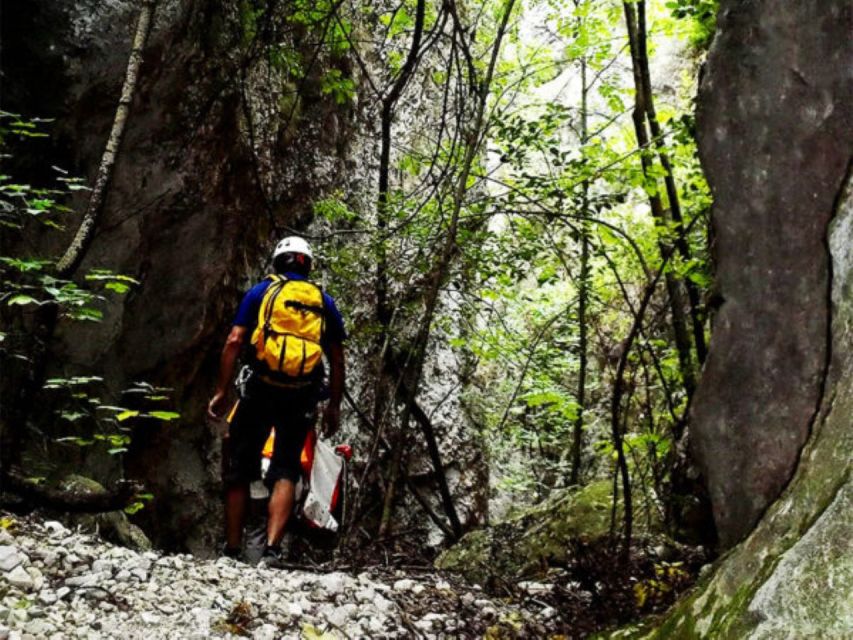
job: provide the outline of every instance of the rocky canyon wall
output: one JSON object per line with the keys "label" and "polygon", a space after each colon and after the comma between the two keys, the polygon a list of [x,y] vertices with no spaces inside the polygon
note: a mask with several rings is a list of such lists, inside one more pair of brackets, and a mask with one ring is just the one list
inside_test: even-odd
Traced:
{"label": "rocky canyon wall", "polygon": [[851,5],[842,1],[780,1],[765,3],[721,2],[718,30],[700,88],[698,117],[701,155],[714,196],[713,244],[718,292],[722,302],[714,320],[710,353],[692,409],[691,430],[694,450],[707,478],[721,542],[727,548],[744,537],[790,479],[825,392],[831,348],[829,341],[831,269],[826,230],[835,212],[851,153]]}
{"label": "rocky canyon wall", "polygon": [[[324,69],[346,62],[322,58],[297,87],[263,55],[240,56],[242,27],[235,3],[164,0],[158,3],[155,25],[145,51],[139,86],[101,224],[81,271],[101,267],[133,276],[142,283],[126,296],[109,298],[102,323],[60,325],[53,374],[98,373],[114,394],[139,379],[174,388],[173,403],[183,416],[179,424],[149,425],[135,433],[127,464],[130,475],[143,478],[157,498],[142,515],[155,540],[169,548],[212,549],[220,513],[217,427],[206,423],[202,414],[216,374],[219,350],[242,291],[260,274],[272,241],[291,227],[299,228],[310,218],[312,200],[332,187],[345,188],[360,176],[356,155],[352,150],[354,110],[321,93],[319,78]],[[119,94],[138,7],[137,2],[50,2],[4,3],[4,109],[56,119],[52,127],[54,145],[38,159],[45,171],[53,163],[90,180],[100,159]],[[297,56],[303,54],[295,40],[287,43]]]}
{"label": "rocky canyon wall", "polygon": [[[316,53],[316,37],[291,24],[283,34],[266,35],[263,16],[253,27],[248,3],[193,0],[160,0],[140,74],[140,81],[101,224],[81,270],[108,268],[141,281],[129,295],[110,297],[101,323],[63,323],[56,341],[53,374],[103,375],[113,397],[138,379],[173,388],[173,407],[183,414],[179,424],[148,425],[135,431],[126,466],[128,474],[145,481],[156,499],[138,516],[155,543],[168,548],[204,552],[214,548],[220,532],[219,429],[203,416],[217,370],[219,351],[242,292],[264,273],[268,252],[278,237],[303,229],[322,235],[334,230],[326,223],[311,224],[314,202],[333,194],[343,196],[368,221],[372,219],[376,191],[378,114],[371,112],[371,96],[360,96],[361,72],[346,54]],[[41,1],[4,3],[2,109],[55,119],[50,141],[22,157],[36,177],[54,164],[91,181],[100,158],[119,94],[138,7],[133,1]],[[459,367],[434,347],[420,400],[432,411],[440,439],[458,452],[447,466],[464,521],[482,516],[468,472],[479,455],[459,401]],[[358,323],[372,318],[372,265],[368,264],[346,292],[333,281],[325,283],[347,311],[352,336],[350,387],[357,403],[367,407],[374,385],[361,355]],[[401,102],[394,135],[401,139],[420,130],[432,107],[415,86]],[[354,79],[357,91],[351,100],[340,100],[324,89],[323,78],[331,70]],[[111,466],[90,455],[85,472],[106,480]],[[332,236],[333,242],[316,244],[322,253],[339,244],[364,242],[364,235]],[[430,470],[416,458],[411,471],[428,478]],[[56,254],[63,243],[59,237],[40,248]],[[364,432],[356,447],[357,455],[367,455]],[[302,75],[289,74],[287,66],[301,64]],[[77,227],[74,218],[68,220],[68,233]],[[383,58],[365,55],[371,65]],[[283,12],[292,6],[270,3]],[[72,208],[84,209],[82,197]]]}
{"label": "rocky canyon wall", "polygon": [[853,629],[853,546],[849,532],[853,501],[853,238],[853,187],[850,168],[853,150],[853,7],[842,1],[722,2],[717,34],[700,94],[702,155],[715,194],[714,222],[718,276],[723,302],[715,322],[710,357],[697,394],[691,424],[696,453],[707,475],[722,543],[728,547],[747,537],[726,554],[689,599],[682,603],[652,635],[659,638],[725,638],[848,637]]}

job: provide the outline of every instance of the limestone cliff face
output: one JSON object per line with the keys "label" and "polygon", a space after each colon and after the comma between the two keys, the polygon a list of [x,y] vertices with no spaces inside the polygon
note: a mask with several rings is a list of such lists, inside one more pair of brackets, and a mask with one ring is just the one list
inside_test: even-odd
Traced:
{"label": "limestone cliff face", "polygon": [[853,9],[846,1],[754,3],[722,2],[717,36],[701,92],[703,158],[715,195],[716,251],[723,304],[715,323],[710,357],[697,394],[691,425],[697,453],[707,474],[722,542],[729,545],[750,534],[727,554],[693,596],[676,609],[653,635],[660,638],[722,638],[849,637],[853,630],[853,542],[850,535],[853,480],[853,188],[850,167],[853,150],[853,85],[851,78]]}
{"label": "limestone cliff face", "polygon": [[[156,500],[139,515],[156,545],[202,552],[214,548],[220,531],[219,426],[208,424],[203,412],[217,372],[219,351],[242,292],[264,273],[268,252],[281,235],[307,227],[320,234],[329,231],[327,223],[310,226],[313,203],[333,192],[345,194],[369,220],[375,202],[377,117],[358,96],[342,105],[322,90],[322,77],[332,68],[361,82],[347,56],[314,55],[312,41],[293,28],[266,43],[263,28],[253,30],[261,40],[258,46],[247,45],[246,3],[200,0],[160,0],[140,75],[140,82],[99,230],[81,271],[101,267],[136,277],[142,284],[127,296],[110,299],[102,323],[61,325],[54,347],[63,373],[102,374],[114,394],[140,379],[174,388],[173,406],[183,414],[179,425],[148,426],[136,433],[127,462],[128,474],[145,480]],[[53,163],[88,179],[94,175],[116,106],[139,3],[129,0],[40,0],[3,7],[3,109],[56,119],[50,145],[26,152],[34,176]],[[447,469],[464,519],[477,520],[483,511],[471,486],[477,451],[458,399],[459,366],[433,350],[421,397],[428,408],[441,407],[434,417],[439,438],[457,453]],[[421,128],[431,106],[413,89],[402,102],[395,137]],[[331,292],[362,316],[371,317],[371,265],[362,271],[364,284],[343,292],[329,281]],[[358,402],[374,386],[359,359],[357,313],[348,317],[353,338],[350,386]],[[305,74],[296,80],[267,53],[271,43],[299,61]],[[91,457],[82,471],[107,480],[110,465]],[[355,442],[357,453],[367,455],[367,435]],[[417,460],[412,473],[428,472]],[[293,9],[286,3],[271,3],[282,11]]]}
{"label": "limestone cliff face", "polygon": [[743,538],[790,480],[824,394],[830,351],[828,343],[830,264],[826,243],[827,226],[834,213],[851,153],[851,5],[841,0],[784,2],[780,0],[768,3],[721,2],[718,31],[699,92],[700,152],[715,199],[713,218],[715,265],[722,304],[714,321],[711,348],[691,414],[691,434],[695,453],[707,479],[721,542],[727,548]]}
{"label": "limestone cliff face", "polygon": [[[140,378],[174,388],[174,403],[183,415],[180,425],[149,428],[136,434],[128,462],[132,474],[145,479],[158,499],[147,515],[149,529],[159,544],[196,549],[211,548],[221,508],[218,493],[218,439],[202,413],[217,367],[217,354],[242,291],[259,275],[272,241],[288,227],[299,227],[310,217],[312,200],[332,186],[344,187],[359,175],[351,150],[354,110],[321,93],[318,76],[331,65],[346,62],[322,59],[298,86],[267,62],[267,56],[239,56],[242,32],[236,3],[183,0],[159,1],[155,25],[144,56],[140,82],[100,228],[82,269],[103,267],[138,278],[142,284],[133,293],[110,301],[102,324],[61,326],[57,350],[65,372],[98,371],[117,392]],[[3,10],[4,47],[20,65],[4,59],[5,109],[54,118],[55,148],[45,151],[41,167],[58,164],[78,175],[91,178],[100,158],[119,93],[137,10],[137,2],[72,2],[45,0]]]}

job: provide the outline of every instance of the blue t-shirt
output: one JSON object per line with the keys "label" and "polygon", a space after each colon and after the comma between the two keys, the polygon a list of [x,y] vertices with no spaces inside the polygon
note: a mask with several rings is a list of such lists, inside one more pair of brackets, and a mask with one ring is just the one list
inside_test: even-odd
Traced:
{"label": "blue t-shirt", "polygon": [[[250,340],[257,323],[258,316],[265,292],[271,283],[270,279],[265,279],[250,289],[243,297],[232,325],[248,327],[247,340]],[[329,345],[342,343],[347,337],[342,316],[331,296],[323,291],[324,305],[327,313],[325,331],[322,338],[322,344],[324,351],[328,349]],[[291,272],[286,272],[283,276],[290,280],[307,280],[304,276]]]}

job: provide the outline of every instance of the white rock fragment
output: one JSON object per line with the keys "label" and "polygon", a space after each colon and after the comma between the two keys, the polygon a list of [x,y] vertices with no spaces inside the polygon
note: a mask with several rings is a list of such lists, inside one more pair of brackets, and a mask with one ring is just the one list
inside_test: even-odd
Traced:
{"label": "white rock fragment", "polygon": [[415,581],[411,579],[405,578],[407,579],[401,579],[394,582],[393,587],[394,591],[407,591],[412,589],[415,585]]}
{"label": "white rock fragment", "polygon": [[42,560],[43,566],[47,569],[51,568],[58,562],[59,558],[59,554],[53,551],[48,551],[42,555]]}
{"label": "white rock fragment", "polygon": [[377,617],[371,617],[368,621],[368,629],[375,634],[377,634],[385,630],[386,625]]}
{"label": "white rock fragment", "polygon": [[159,621],[159,616],[155,613],[148,611],[144,611],[146,612],[141,613],[140,617],[143,623],[147,625],[156,625]]}
{"label": "white rock fragment", "polygon": [[28,573],[32,579],[33,583],[33,590],[40,591],[44,585],[45,580],[43,575],[39,569],[31,566],[26,569]]}
{"label": "white rock fragment", "polygon": [[344,593],[346,587],[347,577],[345,574],[338,572],[333,572],[321,576],[316,582],[316,584],[332,595]]}
{"label": "white rock fragment", "polygon": [[543,619],[548,620],[554,617],[558,613],[554,608],[550,606],[545,606],[547,607],[542,608],[540,612],[539,611],[539,616]]}
{"label": "white rock fragment", "polygon": [[9,621],[13,623],[17,621],[18,622],[25,622],[29,621],[30,617],[29,610],[24,608],[17,608],[10,611]]}
{"label": "white rock fragment", "polygon": [[264,624],[254,630],[252,636],[253,640],[274,640],[278,635],[278,630],[273,624]]}
{"label": "white rock fragment", "polygon": [[372,608],[382,614],[390,614],[395,607],[394,603],[390,600],[380,595],[377,595],[372,604]]}
{"label": "white rock fragment", "polygon": [[37,619],[39,620],[34,620],[27,625],[27,632],[38,638],[47,637],[56,631],[56,627],[44,619]]}
{"label": "white rock fragment", "polygon": [[43,523],[44,530],[46,529],[50,537],[61,537],[67,535],[68,531],[63,524],[57,521],[47,521]]}
{"label": "white rock fragment", "polygon": [[32,576],[20,565],[5,574],[5,578],[9,584],[24,591],[28,591],[34,588],[34,582]]}
{"label": "white rock fragment", "polygon": [[348,626],[350,619],[355,617],[358,607],[352,603],[348,603],[334,608],[325,615],[326,619],[334,626],[344,629]]}
{"label": "white rock fragment", "polygon": [[102,572],[111,574],[113,570],[113,564],[111,561],[103,559],[98,559],[93,562],[92,567],[92,571],[97,572]]}
{"label": "white rock fragment", "polygon": [[532,581],[524,581],[517,584],[519,588],[531,595],[542,595],[551,593],[554,589],[554,585]]}
{"label": "white rock fragment", "polygon": [[422,631],[431,631],[433,628],[432,623],[433,622],[421,619],[413,623],[413,626]]}
{"label": "white rock fragment", "polygon": [[375,590],[371,587],[367,587],[360,589],[355,593],[355,597],[358,602],[371,603],[375,599],[377,595]]}
{"label": "white rock fragment", "polygon": [[97,585],[102,578],[99,574],[90,573],[66,579],[65,585],[69,587],[81,587],[85,588],[89,587],[93,587]]}
{"label": "white rock fragment", "polygon": [[22,564],[24,560],[24,556],[20,554],[15,546],[9,545],[2,545],[0,548],[0,571],[7,572]]}
{"label": "white rock fragment", "polygon": [[440,631],[443,627],[443,622],[446,617],[442,614],[433,612],[425,615],[418,621],[414,623],[414,626],[424,631]]}

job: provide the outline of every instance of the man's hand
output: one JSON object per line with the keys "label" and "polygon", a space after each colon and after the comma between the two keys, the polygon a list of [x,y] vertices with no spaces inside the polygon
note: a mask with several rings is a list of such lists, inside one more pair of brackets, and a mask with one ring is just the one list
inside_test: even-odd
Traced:
{"label": "man's hand", "polygon": [[213,419],[219,419],[224,415],[226,407],[226,391],[218,390],[210,400],[207,411],[209,417]]}
{"label": "man's hand", "polygon": [[323,436],[327,438],[331,437],[339,430],[340,424],[340,408],[332,403],[328,404],[324,411],[323,418]]}
{"label": "man's hand", "polygon": [[218,419],[225,415],[227,390],[233,381],[238,357],[249,328],[243,326],[235,325],[231,330],[223,348],[220,361],[220,369],[215,393],[208,405],[207,415],[213,419]]}

